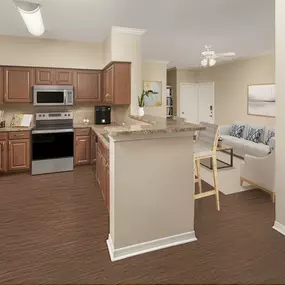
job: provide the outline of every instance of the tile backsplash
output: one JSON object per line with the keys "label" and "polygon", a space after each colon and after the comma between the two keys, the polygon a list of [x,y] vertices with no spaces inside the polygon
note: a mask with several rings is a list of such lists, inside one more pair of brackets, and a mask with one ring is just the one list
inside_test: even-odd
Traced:
{"label": "tile backsplash", "polygon": [[[6,113],[4,115],[4,119],[6,122],[6,126],[9,127],[14,114],[20,113],[29,114],[34,114],[40,112],[73,111],[74,117],[74,124],[78,124],[82,123],[84,118],[89,120],[91,124],[94,123],[95,109],[94,105],[93,107],[85,106],[74,106],[73,108],[67,107],[64,108],[60,107],[35,107],[30,104],[5,104],[0,106],[0,110],[2,110]],[[112,122],[127,123],[129,119],[128,117],[129,113],[129,106],[113,106],[112,109],[112,119],[111,117]]]}

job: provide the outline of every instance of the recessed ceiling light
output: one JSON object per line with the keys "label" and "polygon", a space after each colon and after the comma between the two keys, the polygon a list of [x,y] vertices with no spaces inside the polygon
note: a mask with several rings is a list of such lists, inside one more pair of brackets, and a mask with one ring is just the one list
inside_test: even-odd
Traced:
{"label": "recessed ceiling light", "polygon": [[32,35],[37,36],[41,36],[45,31],[40,8],[40,4],[29,2],[17,0],[14,1],[26,25],[28,30]]}

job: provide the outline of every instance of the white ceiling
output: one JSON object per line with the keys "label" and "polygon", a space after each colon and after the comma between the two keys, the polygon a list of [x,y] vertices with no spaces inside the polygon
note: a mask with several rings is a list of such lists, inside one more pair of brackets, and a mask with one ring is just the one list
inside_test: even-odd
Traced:
{"label": "white ceiling", "polygon": [[[43,5],[42,13],[46,30],[44,37],[75,41],[102,42],[109,32],[112,26],[121,26],[125,27],[147,29],[146,33],[143,37],[143,58],[149,60],[170,60],[169,67],[175,66],[185,68],[196,66],[200,64],[200,54],[206,44],[212,44],[216,52],[222,52],[235,51],[238,57],[247,57],[273,51],[274,47],[274,0],[37,0]],[[12,0],[0,0],[0,35],[30,36]]]}

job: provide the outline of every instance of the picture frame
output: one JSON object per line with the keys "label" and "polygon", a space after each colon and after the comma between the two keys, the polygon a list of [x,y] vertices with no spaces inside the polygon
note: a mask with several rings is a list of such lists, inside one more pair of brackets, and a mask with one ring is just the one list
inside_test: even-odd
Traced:
{"label": "picture frame", "polygon": [[144,81],[143,82],[143,90],[146,91],[151,90],[155,93],[149,93],[149,96],[144,98],[145,106],[148,107],[161,107],[162,105],[162,81],[150,81],[146,80]]}
{"label": "picture frame", "polygon": [[276,115],[276,84],[274,83],[264,83],[260,84],[254,84],[248,85],[247,106],[247,114],[253,116],[268,117],[272,117],[273,119]]}

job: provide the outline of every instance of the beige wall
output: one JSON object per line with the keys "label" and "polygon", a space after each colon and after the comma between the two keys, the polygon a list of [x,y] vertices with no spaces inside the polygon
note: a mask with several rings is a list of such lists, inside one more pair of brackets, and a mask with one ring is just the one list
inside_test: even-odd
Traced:
{"label": "beige wall", "polygon": [[160,107],[145,107],[145,114],[157,116],[162,117],[166,117],[166,92],[167,62],[145,61],[142,65],[142,75],[143,81],[161,81],[162,83],[162,106]]}
{"label": "beige wall", "polygon": [[195,78],[195,72],[191,70],[189,70],[177,69],[177,81],[176,90],[177,88],[176,98],[177,116],[180,116],[180,84],[183,83],[194,83],[196,79]]}
{"label": "beige wall", "polygon": [[[141,136],[114,138],[126,141],[110,141],[110,234],[116,250],[124,247],[194,231],[193,168],[193,164],[192,139],[193,133],[189,132],[183,133]],[[181,169],[173,176],[173,169]],[[176,150],[172,151],[175,144]],[[168,162],[171,161],[171,168]],[[179,195],[176,193],[179,188]]]}
{"label": "beige wall", "polygon": [[131,114],[137,115],[138,111],[138,103],[137,97],[140,93],[142,89],[141,83],[142,81],[142,69],[141,46],[141,35],[134,34],[127,32],[121,31],[113,27],[111,34],[111,57],[112,61],[128,61],[132,63],[131,66],[131,105],[130,110]]}
{"label": "beige wall", "polygon": [[54,67],[73,68],[100,69],[104,67],[104,55],[103,44],[83,43],[64,41],[46,39],[18,37],[0,36],[0,65],[11,65],[34,66]]}
{"label": "beige wall", "polygon": [[215,106],[216,110],[215,115],[217,124],[226,124],[238,121],[259,125],[275,126],[275,118],[270,118],[247,115],[247,86],[250,84],[275,83],[275,58],[274,54],[270,54],[248,59],[240,60],[206,69],[197,70],[195,73],[196,82],[209,82],[213,81],[215,84]]}
{"label": "beige wall", "polygon": [[285,83],[284,76],[285,56],[284,52],[285,48],[285,29],[284,31],[285,23],[285,0],[276,0],[275,8],[276,8],[275,24],[276,28],[276,37],[275,41],[276,53],[276,75],[277,97],[277,106],[276,129],[276,167],[275,165],[276,173],[275,179],[276,201],[276,221],[282,225],[283,225],[283,234],[285,234],[285,193],[284,189],[285,183],[285,174],[284,176],[285,168],[285,114],[284,110],[285,102]]}
{"label": "beige wall", "polygon": [[104,58],[103,62],[104,60],[104,66],[105,66],[111,62],[112,60],[112,41],[111,34],[106,37],[106,38],[103,43]]}

